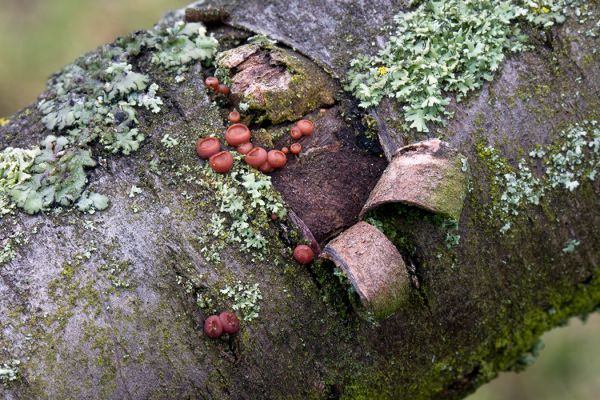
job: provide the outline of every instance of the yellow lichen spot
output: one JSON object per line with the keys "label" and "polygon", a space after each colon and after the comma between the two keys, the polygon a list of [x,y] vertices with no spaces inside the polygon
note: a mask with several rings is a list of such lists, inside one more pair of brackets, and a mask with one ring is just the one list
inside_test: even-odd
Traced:
{"label": "yellow lichen spot", "polygon": [[383,66],[384,67],[378,67],[377,69],[377,73],[379,76],[383,76],[387,74],[388,72],[388,68]]}
{"label": "yellow lichen spot", "polygon": [[1,118],[0,116],[0,127],[2,127],[6,125],[10,122],[10,120],[6,118]]}
{"label": "yellow lichen spot", "polygon": [[551,11],[548,7],[544,6],[541,9],[543,13],[547,13],[546,14],[550,12]]}

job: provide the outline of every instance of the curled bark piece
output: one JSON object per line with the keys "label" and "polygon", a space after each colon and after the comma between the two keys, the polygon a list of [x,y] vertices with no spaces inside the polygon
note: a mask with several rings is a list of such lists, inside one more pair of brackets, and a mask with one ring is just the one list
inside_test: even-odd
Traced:
{"label": "curled bark piece", "polygon": [[393,203],[400,203],[424,209],[456,220],[460,219],[467,188],[467,179],[464,169],[461,155],[453,149],[448,144],[437,139],[432,139],[400,148],[387,168],[370,196],[361,213],[361,218],[370,211],[384,204]]}
{"label": "curled bark piece", "polygon": [[381,231],[366,222],[360,222],[355,225],[330,242],[324,249],[321,257],[332,261],[344,272],[357,293],[366,311],[378,319],[383,319],[393,314],[403,304],[409,293],[410,287],[406,265],[397,249]]}

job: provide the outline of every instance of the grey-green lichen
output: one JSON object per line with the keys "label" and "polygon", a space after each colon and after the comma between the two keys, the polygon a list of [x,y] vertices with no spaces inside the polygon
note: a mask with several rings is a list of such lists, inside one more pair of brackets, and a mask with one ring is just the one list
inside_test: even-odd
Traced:
{"label": "grey-green lichen", "polygon": [[55,134],[47,137],[40,144],[29,149],[19,149],[9,148],[0,153],[0,215],[10,213],[16,206],[31,214],[47,209],[53,205],[69,206],[76,205],[80,211],[91,211],[107,209],[109,201],[106,196],[86,191],[87,179],[86,169],[96,167],[94,144],[99,143],[106,152],[128,155],[138,150],[146,135],[139,130],[138,111],[143,108],[152,113],[160,113],[163,102],[157,94],[159,90],[158,84],[150,83],[150,77],[141,71],[135,71],[132,62],[144,49],[151,53],[151,61],[167,73],[180,73],[187,70],[190,64],[197,61],[210,62],[217,51],[218,42],[212,37],[206,36],[206,28],[202,24],[177,22],[172,26],[160,26],[137,35],[142,37],[120,39],[117,44],[101,48],[97,53],[83,57],[50,79],[48,89],[38,104],[44,126]]}
{"label": "grey-green lichen", "polygon": [[[503,234],[510,230],[512,224],[511,219],[519,215],[526,206],[539,205],[543,197],[552,190],[565,190],[571,192],[576,190],[586,181],[592,182],[597,178],[600,167],[600,125],[595,119],[576,124],[560,132],[557,144],[544,147],[540,146],[530,151],[528,159],[522,158],[518,161],[516,169],[491,146],[479,146],[478,155],[496,172],[492,178],[491,186],[498,195],[492,197],[493,202],[491,212],[502,220],[504,224],[500,230]],[[544,170],[542,174],[535,174],[535,168]]]}
{"label": "grey-green lichen", "polygon": [[411,2],[418,8],[397,15],[395,19],[397,27],[387,46],[374,57],[362,56],[352,61],[347,87],[361,102],[361,107],[377,106],[384,97],[394,98],[404,106],[404,117],[409,126],[420,132],[428,132],[428,124],[435,122],[444,123],[444,117],[450,117],[451,113],[446,108],[450,102],[449,92],[455,94],[458,102],[472,91],[478,89],[487,81],[491,81],[507,54],[526,50],[526,36],[520,31],[525,22],[543,29],[564,21],[570,9],[583,2],[575,0],[548,0],[542,1],[520,0],[452,0],[446,1],[424,0]]}
{"label": "grey-green lichen", "polygon": [[7,384],[11,382],[16,381],[19,377],[20,370],[20,366],[21,362],[17,359],[13,359],[5,362],[0,363],[0,383]]}

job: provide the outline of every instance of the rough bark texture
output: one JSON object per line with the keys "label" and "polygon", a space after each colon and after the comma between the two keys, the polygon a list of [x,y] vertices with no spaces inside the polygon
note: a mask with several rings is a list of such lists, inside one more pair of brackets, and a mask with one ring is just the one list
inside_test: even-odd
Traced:
{"label": "rough bark texture", "polygon": [[[218,399],[349,398],[366,399],[461,398],[503,370],[522,367],[540,334],[570,317],[589,313],[600,304],[600,181],[584,183],[576,192],[555,191],[521,214],[508,234],[499,235],[500,221],[490,220],[491,203],[498,196],[492,183],[497,172],[481,153],[480,143],[491,144],[511,161],[540,144],[557,143],[559,129],[584,119],[599,119],[600,63],[597,40],[578,33],[580,27],[573,20],[553,30],[532,51],[509,59],[493,82],[455,108],[456,116],[447,127],[434,132],[469,158],[472,185],[456,231],[451,231],[433,214],[393,204],[370,213],[404,257],[413,283],[406,303],[395,315],[375,325],[358,317],[328,262],[304,268],[291,261],[291,249],[301,237],[289,220],[272,221],[267,230],[269,257],[261,261],[225,243],[219,261],[208,261],[198,237],[204,234],[217,205],[211,190],[192,182],[201,165],[193,149],[199,131],[223,131],[227,109],[209,99],[197,67],[180,84],[138,61],[167,94],[162,115],[142,115],[140,127],[148,136],[140,150],[130,157],[108,155],[89,175],[91,188],[110,196],[110,209],[88,216],[71,209],[32,216],[21,214],[1,220],[0,235],[4,241],[15,232],[24,232],[13,260],[0,266],[0,359],[21,359],[20,379],[0,388],[0,396],[7,399],[160,398]],[[328,132],[324,143],[315,135],[304,142],[309,153],[273,176],[277,188],[322,244],[336,233],[353,225],[386,164],[365,135],[363,116],[341,92],[334,107],[310,115],[317,120],[317,132]],[[372,44],[382,42],[381,29],[406,2],[400,1],[224,1],[204,2],[224,7],[229,25],[263,33],[297,50],[341,78],[353,54],[373,51]],[[231,306],[219,290],[237,281],[258,283],[263,297],[258,319],[243,323],[241,334],[229,340],[207,340],[200,326],[206,315],[196,304],[198,294],[215,297],[218,309]],[[0,128],[0,146],[29,146],[47,136],[35,104],[14,116],[7,126]],[[392,108],[378,111],[381,135],[407,144],[427,138],[402,131]],[[231,47],[249,35],[217,24],[211,28]],[[263,127],[266,140],[284,140],[289,125]],[[167,150],[160,142],[165,133],[177,138],[182,145]],[[582,243],[573,253],[562,252],[565,243],[574,236]],[[148,162],[159,159],[160,175],[149,171]],[[128,195],[133,184],[144,191],[133,199]],[[448,235],[461,235],[459,244],[448,245]],[[309,186],[305,192],[292,185],[295,179]],[[183,11],[166,16],[166,21],[183,18]]]}

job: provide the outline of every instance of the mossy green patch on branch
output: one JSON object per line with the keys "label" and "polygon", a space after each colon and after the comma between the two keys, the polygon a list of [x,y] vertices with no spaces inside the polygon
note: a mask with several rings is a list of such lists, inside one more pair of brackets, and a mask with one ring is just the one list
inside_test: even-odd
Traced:
{"label": "mossy green patch on branch", "polygon": [[450,94],[455,94],[458,102],[470,92],[480,88],[487,81],[491,81],[508,53],[520,52],[527,48],[521,29],[525,23],[544,28],[563,22],[570,9],[582,2],[575,0],[548,0],[542,1],[520,0],[452,0],[446,1],[426,0],[414,2],[419,4],[417,8],[395,16],[396,31],[385,48],[373,57],[361,56],[352,61],[349,73],[347,88],[361,101],[360,105],[365,108],[378,105],[384,97],[395,99],[404,106],[404,119],[410,126],[420,132],[428,132],[428,125],[435,122],[444,123],[444,118],[452,115],[446,108],[450,102]]}

